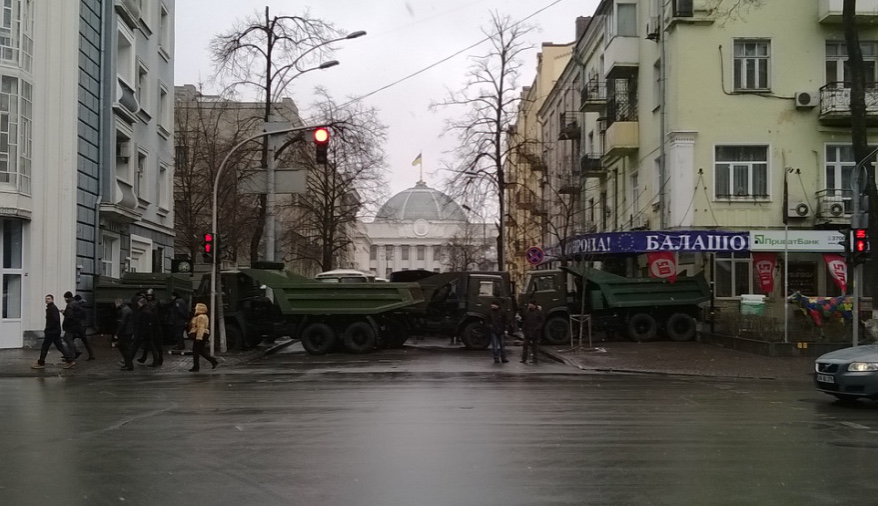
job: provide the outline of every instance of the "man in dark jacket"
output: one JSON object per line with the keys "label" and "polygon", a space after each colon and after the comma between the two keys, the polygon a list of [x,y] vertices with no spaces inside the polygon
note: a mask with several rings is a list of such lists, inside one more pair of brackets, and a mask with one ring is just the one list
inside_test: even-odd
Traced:
{"label": "man in dark jacket", "polygon": [[76,300],[71,292],[67,291],[64,295],[66,305],[63,312],[64,318],[62,327],[64,331],[64,340],[71,353],[73,353],[74,358],[78,358],[82,354],[76,348],[74,340],[79,337],[83,342],[89,355],[88,360],[94,360],[94,356],[92,348],[85,335],[85,324],[86,316],[84,307]]}
{"label": "man in dark jacket", "polygon": [[148,352],[152,352],[153,356],[153,362],[148,366],[155,367],[158,365],[157,358],[158,351],[156,350],[153,339],[153,328],[155,319],[149,306],[146,299],[142,297],[137,299],[137,305],[134,314],[134,335],[133,344],[126,354],[126,365],[131,362],[142,344]]}
{"label": "man in dark jacket", "polygon": [[39,358],[37,362],[30,366],[34,369],[41,369],[45,368],[45,359],[52,344],[59,350],[64,358],[64,369],[69,368],[75,365],[72,354],[63,344],[61,337],[62,329],[61,324],[60,311],[54,303],[54,299],[53,295],[49,294],[45,296],[46,308],[46,322],[44,332],[44,337]]}
{"label": "man in dark jacket", "polygon": [[167,324],[170,332],[173,337],[175,345],[174,350],[185,350],[185,333],[189,318],[189,312],[186,301],[176,291],[172,293],[172,303],[166,308]]}
{"label": "man in dark jacket", "polygon": [[524,336],[522,351],[521,363],[527,363],[528,350],[530,350],[533,365],[538,362],[538,343],[544,320],[544,315],[541,307],[537,305],[536,301],[531,299],[528,303],[522,314],[522,328]]}
{"label": "man in dark jacket", "polygon": [[494,363],[508,363],[505,351],[505,336],[507,331],[510,327],[510,320],[508,315],[500,306],[500,301],[493,301],[490,306],[491,310],[489,316],[488,329],[491,339],[492,350]]}
{"label": "man in dark jacket", "polygon": [[133,371],[133,353],[129,355],[129,350],[133,345],[134,325],[133,310],[120,298],[115,299],[115,305],[117,309],[117,325],[115,334],[115,338],[119,344],[119,349],[124,361],[124,365],[121,370]]}

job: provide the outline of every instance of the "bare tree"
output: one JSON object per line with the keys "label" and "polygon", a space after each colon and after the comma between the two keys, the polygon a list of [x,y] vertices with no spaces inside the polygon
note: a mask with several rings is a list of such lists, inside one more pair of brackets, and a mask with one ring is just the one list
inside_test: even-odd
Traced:
{"label": "bare tree", "polygon": [[488,233],[486,229],[489,225],[492,229],[495,225],[473,223],[468,220],[460,226],[458,232],[450,238],[445,247],[447,259],[447,268],[451,271],[484,270],[488,270],[491,263],[486,254],[486,238]]}
{"label": "bare tree", "polygon": [[[287,88],[294,79],[305,72],[328,67],[338,63],[327,59],[333,55],[332,42],[365,34],[357,31],[346,37],[330,23],[311,17],[307,10],[300,16],[270,16],[268,6],[263,17],[254,15],[246,19],[231,30],[214,38],[211,48],[218,78],[232,90],[243,86],[255,92],[264,102],[264,121],[272,121],[272,108],[286,92]],[[266,215],[266,197],[262,195],[259,202],[259,221],[255,226],[250,245],[250,256],[257,259]],[[262,151],[262,166],[267,166],[268,138],[264,139]]]}
{"label": "bare tree", "polygon": [[[212,190],[218,167],[231,148],[253,134],[259,127],[259,118],[240,103],[213,96],[205,97],[193,85],[177,88],[175,96],[175,151],[174,202],[177,243],[194,258],[200,247],[202,234],[211,229]],[[254,197],[238,194],[238,181],[251,171],[259,157],[258,151],[244,147],[233,154],[227,163],[229,168],[221,179],[219,187],[219,199],[226,204],[218,209],[224,240],[222,248],[231,261],[235,261],[242,245],[249,240],[249,235],[230,231],[252,230],[258,219],[257,203]]]}
{"label": "bare tree", "polygon": [[521,55],[532,47],[523,40],[534,27],[515,22],[509,17],[493,12],[489,26],[483,31],[491,48],[485,54],[473,57],[466,84],[462,90],[452,93],[442,102],[432,104],[430,108],[449,107],[461,107],[467,109],[462,118],[448,121],[445,128],[445,133],[455,133],[460,144],[454,151],[454,165],[448,169],[453,173],[449,179],[448,192],[453,198],[462,199],[474,208],[481,208],[484,203],[467,200],[473,196],[495,196],[501,224],[498,253],[498,268],[505,271],[504,236],[506,204],[503,197],[506,183],[503,165],[510,149],[506,144],[506,132],[515,120],[519,95],[517,81],[522,64]]}
{"label": "bare tree", "polygon": [[[337,268],[337,259],[341,259],[351,249],[358,218],[364,206],[374,205],[386,186],[386,162],[383,147],[386,141],[386,126],[380,123],[376,109],[363,107],[360,102],[352,102],[343,107],[338,106],[324,89],[317,89],[321,99],[315,107],[323,124],[330,125],[332,135],[329,145],[327,164],[316,164],[306,153],[298,158],[309,160],[308,192],[293,199],[292,213],[295,217],[287,234],[287,244],[293,260],[309,260],[314,262],[324,271]],[[310,142],[301,147],[309,149]]]}

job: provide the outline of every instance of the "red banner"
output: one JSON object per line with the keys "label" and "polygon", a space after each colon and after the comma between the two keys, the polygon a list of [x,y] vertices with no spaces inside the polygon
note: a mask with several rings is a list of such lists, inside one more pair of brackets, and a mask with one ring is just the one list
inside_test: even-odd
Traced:
{"label": "red banner", "polygon": [[842,254],[824,253],[823,255],[829,271],[837,285],[841,290],[843,295],[846,293],[847,275],[847,266]]}
{"label": "red banner", "polygon": [[661,251],[648,253],[648,263],[650,276],[656,278],[668,279],[671,283],[675,283],[677,270],[676,268],[675,253],[671,251]]}
{"label": "red banner", "polygon": [[762,294],[770,295],[774,288],[774,275],[777,259],[777,253],[751,253],[755,271],[758,277],[761,288]]}

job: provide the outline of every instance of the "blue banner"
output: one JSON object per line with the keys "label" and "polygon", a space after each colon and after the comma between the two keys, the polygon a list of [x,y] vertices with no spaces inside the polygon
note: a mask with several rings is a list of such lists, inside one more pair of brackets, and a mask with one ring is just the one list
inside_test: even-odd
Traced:
{"label": "blue banner", "polygon": [[[693,230],[689,231],[641,231],[582,234],[568,239],[565,249],[566,256],[605,254],[636,254],[663,251],[686,252],[749,252],[750,242],[750,232],[735,232],[708,230]],[[549,251],[556,257],[560,247],[556,246]]]}

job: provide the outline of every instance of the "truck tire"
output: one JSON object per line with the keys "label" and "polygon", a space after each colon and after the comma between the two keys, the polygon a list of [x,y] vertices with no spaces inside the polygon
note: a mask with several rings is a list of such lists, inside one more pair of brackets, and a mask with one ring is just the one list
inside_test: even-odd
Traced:
{"label": "truck tire", "polygon": [[361,321],[357,321],[348,325],[343,332],[342,340],[346,350],[352,353],[359,354],[367,353],[374,350],[377,342],[377,338],[375,330],[368,322]]}
{"label": "truck tire", "polygon": [[336,343],[336,334],[330,326],[322,323],[313,323],[304,328],[301,335],[301,342],[306,351],[310,354],[315,355],[322,355],[327,353],[332,350]]}
{"label": "truck tire", "polygon": [[240,328],[236,325],[231,325],[227,324],[225,327],[226,341],[227,351],[241,351],[245,349],[244,335]]}
{"label": "truck tire", "polygon": [[486,326],[481,321],[474,321],[467,324],[464,328],[461,336],[461,340],[467,349],[483,350],[490,346],[491,341],[489,333]]}
{"label": "truck tire", "polygon": [[655,339],[657,332],[657,324],[653,316],[647,313],[635,313],[629,318],[627,326],[628,334],[631,339],[637,342],[649,341]]}
{"label": "truck tire", "polygon": [[667,335],[670,340],[679,342],[692,340],[696,334],[696,322],[694,318],[684,313],[674,313],[668,320],[666,326],[666,331]]}
{"label": "truck tire", "polygon": [[543,338],[547,344],[556,345],[566,344],[570,342],[570,329],[568,319],[566,316],[557,315],[549,318],[546,322],[543,328]]}

